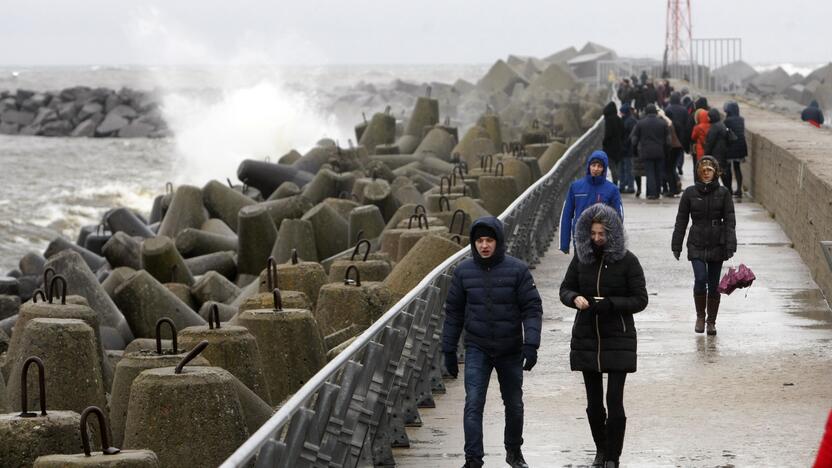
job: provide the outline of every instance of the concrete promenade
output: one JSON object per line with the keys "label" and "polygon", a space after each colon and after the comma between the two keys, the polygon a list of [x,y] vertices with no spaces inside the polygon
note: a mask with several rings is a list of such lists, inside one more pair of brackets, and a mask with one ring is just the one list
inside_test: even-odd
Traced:
{"label": "concrete promenade", "polygon": [[[629,421],[621,463],[623,467],[811,466],[832,401],[832,311],[781,227],[760,205],[747,198],[736,204],[738,249],[735,259],[752,267],[758,278],[752,287],[723,297],[715,338],[693,333],[692,266],[684,259],[675,261],[669,245],[679,198],[650,201],[625,195],[625,219],[630,249],[638,256],[645,270],[650,302],[646,310],[635,316],[639,339],[639,371],[628,376],[624,402]],[[581,374],[570,372],[568,358],[573,310],[560,305],[558,287],[571,257],[558,252],[555,245],[533,272],[544,301],[543,339],[537,367],[525,377],[525,457],[532,467],[582,466],[591,461],[594,449],[585,415],[585,397]],[[460,379],[446,382],[448,394],[436,396],[437,409],[421,409],[423,427],[408,429],[412,448],[396,450],[396,461],[403,467],[460,467],[464,462],[462,420],[464,393],[461,368]],[[486,466],[504,466],[503,409],[495,373],[491,383],[484,421]],[[690,161],[686,160],[684,185],[691,184]]]}

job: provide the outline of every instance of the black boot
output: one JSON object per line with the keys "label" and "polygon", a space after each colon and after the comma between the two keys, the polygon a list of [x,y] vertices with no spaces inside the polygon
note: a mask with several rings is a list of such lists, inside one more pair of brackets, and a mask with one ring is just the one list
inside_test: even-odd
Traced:
{"label": "black boot", "polygon": [[524,459],[520,447],[513,448],[507,448],[506,463],[512,468],[529,468],[529,466]]}
{"label": "black boot", "polygon": [[717,333],[715,326],[715,324],[719,309],[721,299],[721,295],[718,293],[714,295],[708,295],[707,302],[707,316],[706,320],[707,330],[707,335],[716,335]]}
{"label": "black boot", "polygon": [[605,452],[607,443],[606,438],[605,426],[606,422],[606,412],[603,408],[600,412],[594,412],[587,408],[587,418],[590,426],[592,437],[596,447],[596,454],[591,466],[594,468],[603,468],[604,464]]}
{"label": "black boot", "polygon": [[619,458],[622,451],[626,424],[626,417],[620,417],[616,418],[608,418],[606,425],[606,437],[607,441],[606,458],[606,463],[605,468],[615,468],[619,466]]}
{"label": "black boot", "polygon": [[481,458],[466,458],[466,462],[463,466],[462,468],[481,468],[485,465]]}

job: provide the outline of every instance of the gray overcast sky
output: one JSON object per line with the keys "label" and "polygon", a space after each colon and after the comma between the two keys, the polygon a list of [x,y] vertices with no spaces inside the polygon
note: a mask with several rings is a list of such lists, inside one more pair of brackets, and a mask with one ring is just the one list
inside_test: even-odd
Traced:
{"label": "gray overcast sky", "polygon": [[[589,39],[611,47],[623,55],[660,57],[665,33],[665,0],[514,1],[498,0],[425,0],[404,2],[392,0],[231,0],[173,0],[157,1],[127,0],[28,0],[7,4],[0,16],[0,65],[280,63],[284,64],[449,63],[488,63],[511,53],[544,56],[569,45],[580,46]],[[832,1],[826,0],[692,0],[694,37],[742,37],[745,60],[755,63],[820,63],[832,60],[832,43],[829,36]]]}

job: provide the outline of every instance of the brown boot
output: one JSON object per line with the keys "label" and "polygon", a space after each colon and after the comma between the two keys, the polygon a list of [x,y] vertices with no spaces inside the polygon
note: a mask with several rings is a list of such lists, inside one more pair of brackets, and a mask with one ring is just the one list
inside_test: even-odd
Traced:
{"label": "brown boot", "polygon": [[695,327],[695,333],[704,333],[705,329],[706,313],[707,296],[703,294],[694,294],[694,300],[696,312],[697,317]]}
{"label": "brown boot", "polygon": [[719,308],[721,297],[718,293],[715,295],[709,295],[707,299],[707,335],[716,335],[717,333],[715,326],[715,323]]}

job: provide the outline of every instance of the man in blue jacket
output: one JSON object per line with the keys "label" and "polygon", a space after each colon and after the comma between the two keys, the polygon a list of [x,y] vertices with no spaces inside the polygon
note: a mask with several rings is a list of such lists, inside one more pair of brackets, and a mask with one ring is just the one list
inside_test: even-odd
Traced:
{"label": "man in blue jacket", "polygon": [[560,250],[568,255],[573,231],[577,220],[586,208],[596,203],[604,203],[616,209],[623,219],[623,206],[619,189],[606,178],[608,163],[607,155],[602,151],[596,150],[587,158],[586,176],[572,183],[563,206],[560,224]]}
{"label": "man in blue jacket", "polygon": [[465,357],[464,380],[466,395],[464,414],[465,453],[466,462],[463,468],[482,468],[484,455],[482,422],[487,390],[492,370],[496,370],[505,407],[505,425],[504,442],[507,454],[506,461],[512,468],[528,468],[521,451],[523,425],[522,370],[530,371],[536,363],[542,325],[542,303],[528,266],[523,262],[505,253],[505,242],[502,223],[495,217],[481,217],[472,224],[470,234],[472,257],[460,263],[455,271],[445,304],[446,315],[442,340],[446,368],[452,377],[458,376],[457,347],[463,328],[465,332]]}

